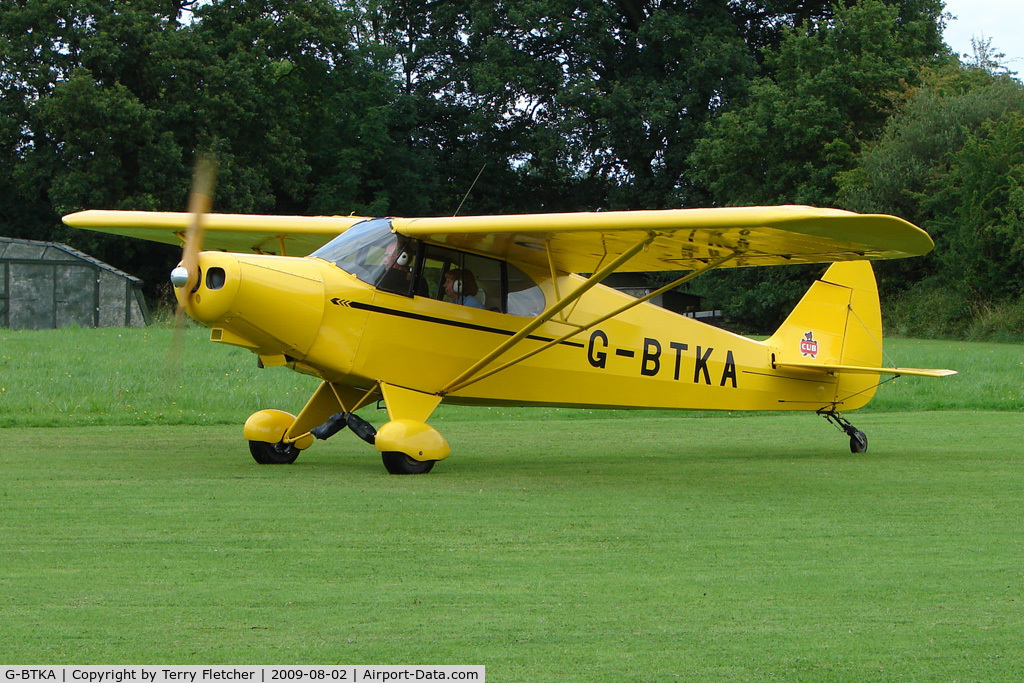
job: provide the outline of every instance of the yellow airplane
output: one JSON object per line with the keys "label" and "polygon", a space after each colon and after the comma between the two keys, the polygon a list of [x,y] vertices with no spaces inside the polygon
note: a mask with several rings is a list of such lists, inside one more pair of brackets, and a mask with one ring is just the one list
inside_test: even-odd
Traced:
{"label": "yellow airplane", "polygon": [[[193,319],[211,328],[211,341],[250,348],[261,366],[284,366],[323,380],[298,416],[279,410],[261,410],[248,418],[243,431],[257,463],[292,463],[301,451],[347,427],[378,449],[388,473],[424,474],[451,452],[445,438],[427,422],[439,404],[746,410],[797,410],[818,412],[849,435],[852,452],[865,452],[867,437],[840,414],[863,406],[873,397],[880,374],[946,376],[954,371],[883,367],[879,298],[870,260],[923,255],[934,246],[926,232],[896,217],[799,206],[420,218],[290,217],[206,213],[210,199],[199,194],[189,213],[85,211],[65,216],[67,225],[185,246],[183,261],[170,275],[180,304]],[[742,337],[650,304],[648,300],[714,268],[832,262],[777,331],[764,342]],[[612,272],[681,271],[683,276],[644,297],[634,298],[600,284]],[[389,419],[377,430],[354,412],[382,399]]]}

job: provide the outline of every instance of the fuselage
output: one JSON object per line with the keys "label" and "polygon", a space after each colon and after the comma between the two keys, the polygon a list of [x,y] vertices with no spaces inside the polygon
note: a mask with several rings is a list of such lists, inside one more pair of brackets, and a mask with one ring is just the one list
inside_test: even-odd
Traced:
{"label": "fuselage", "polygon": [[[266,365],[285,365],[333,383],[368,389],[381,382],[429,394],[443,394],[445,402],[470,404],[737,410],[812,410],[835,403],[838,383],[833,375],[775,370],[773,344],[752,340],[646,303],[591,327],[591,323],[631,299],[628,295],[600,285],[591,289],[561,315],[549,320],[492,363],[490,368],[571,333],[568,338],[493,375],[449,391],[453,380],[529,323],[533,317],[466,306],[430,292],[401,294],[382,290],[333,263],[314,257],[298,258],[204,252],[199,259],[205,276],[194,294],[189,314],[213,329],[212,339],[250,348]],[[583,277],[569,274],[550,274],[525,269],[548,305],[582,285]]]}

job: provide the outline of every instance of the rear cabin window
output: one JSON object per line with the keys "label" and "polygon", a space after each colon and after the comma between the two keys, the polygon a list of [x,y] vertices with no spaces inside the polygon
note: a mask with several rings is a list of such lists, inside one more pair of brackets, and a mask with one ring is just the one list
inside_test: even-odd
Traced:
{"label": "rear cabin window", "polygon": [[[421,276],[423,284],[421,288],[432,298],[491,311],[522,316],[535,316],[544,310],[545,300],[542,291],[528,276],[515,266],[499,260],[458,251],[434,245],[425,245]],[[458,284],[457,288],[446,286],[447,280]]]}
{"label": "rear cabin window", "polygon": [[514,265],[506,263],[507,277],[507,297],[506,312],[513,315],[522,316],[538,316],[544,309],[547,302],[541,289],[533,280]]}

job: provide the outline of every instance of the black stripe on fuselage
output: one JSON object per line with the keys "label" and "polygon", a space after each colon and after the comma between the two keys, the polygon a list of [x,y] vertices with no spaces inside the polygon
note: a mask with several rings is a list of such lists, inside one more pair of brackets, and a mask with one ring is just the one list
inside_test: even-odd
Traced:
{"label": "black stripe on fuselage", "polygon": [[[361,302],[352,301],[347,304],[353,308],[366,311],[426,322],[485,332],[500,334],[506,336],[513,336],[516,332],[508,330],[459,321],[429,316],[417,313],[386,308]],[[527,335],[527,339],[543,342],[555,341],[551,338],[535,335]],[[569,341],[562,341],[561,344],[576,348],[585,348],[583,343]]]}

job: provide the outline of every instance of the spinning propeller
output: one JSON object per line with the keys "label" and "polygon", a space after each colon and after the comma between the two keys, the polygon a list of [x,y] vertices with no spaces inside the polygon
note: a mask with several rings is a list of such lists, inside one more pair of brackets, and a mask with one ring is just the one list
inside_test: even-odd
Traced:
{"label": "spinning propeller", "polygon": [[182,260],[171,272],[170,277],[177,303],[175,312],[174,337],[168,351],[167,366],[177,368],[182,362],[183,332],[191,294],[198,287],[200,274],[198,262],[203,240],[203,217],[211,208],[218,165],[214,156],[200,155],[197,159],[190,192],[188,210],[193,216],[184,236]]}
{"label": "spinning propeller", "polygon": [[198,256],[203,243],[203,216],[211,210],[218,165],[214,156],[200,155],[196,162],[190,194],[188,211],[192,216],[192,220],[187,229],[184,239],[182,259],[179,265],[172,270],[170,277],[178,304],[176,312],[176,323],[180,327],[188,310],[190,294],[198,287],[200,277]]}

